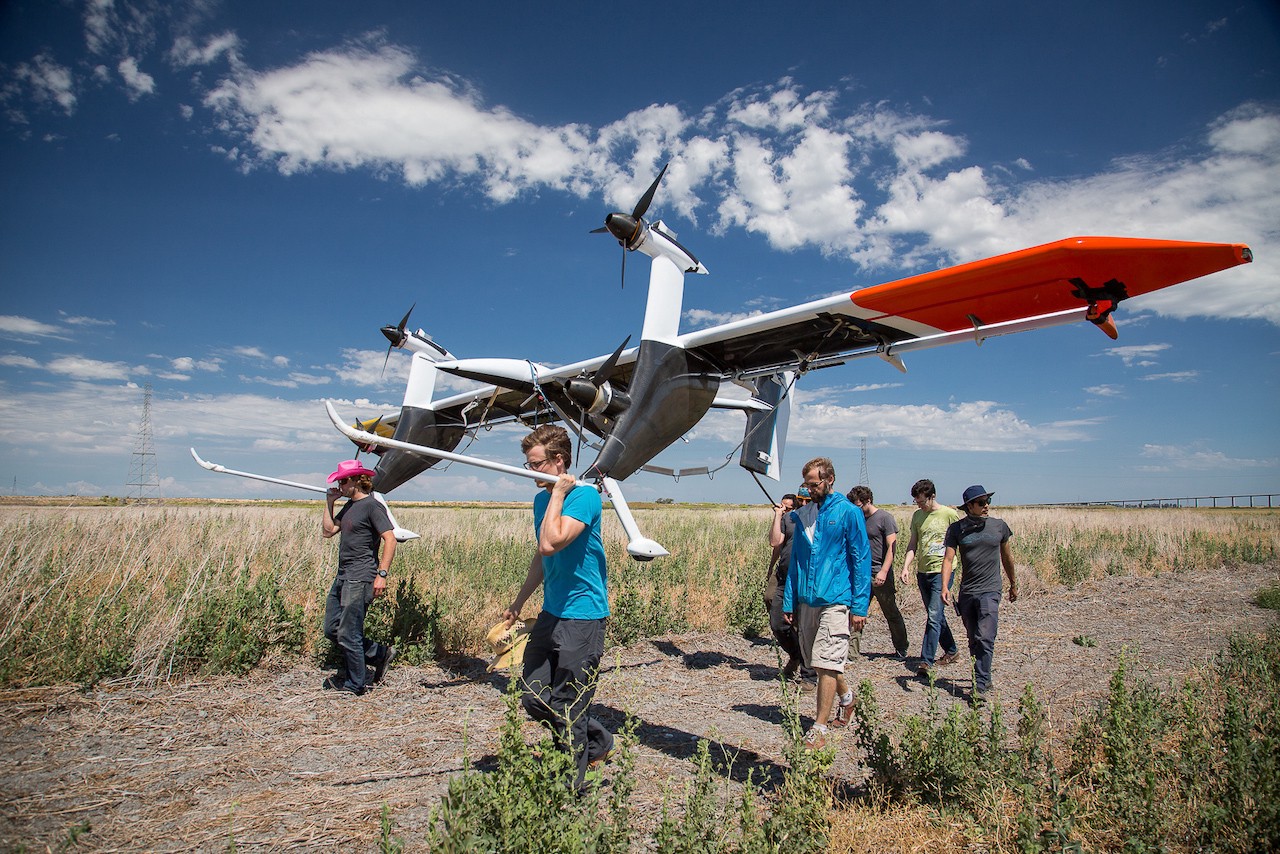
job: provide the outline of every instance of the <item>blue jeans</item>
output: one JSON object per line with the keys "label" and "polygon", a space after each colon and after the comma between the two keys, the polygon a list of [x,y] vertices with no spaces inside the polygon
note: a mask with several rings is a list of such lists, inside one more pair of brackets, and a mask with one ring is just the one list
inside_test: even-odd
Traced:
{"label": "blue jeans", "polygon": [[990,689],[993,653],[998,627],[998,608],[1002,597],[1000,592],[972,595],[960,594],[957,603],[957,608],[967,633],[969,651],[974,660],[974,688],[979,693],[984,693]]}
{"label": "blue jeans", "polygon": [[343,663],[339,668],[338,675],[345,687],[361,694],[371,680],[371,674],[367,672],[367,664],[378,660],[386,651],[381,645],[364,637],[364,625],[367,609],[374,599],[372,582],[349,581],[336,577],[328,593],[323,627],[325,636],[338,646],[343,656]]}
{"label": "blue jeans", "polygon": [[933,665],[940,644],[946,654],[958,654],[958,648],[947,620],[944,604],[941,597],[942,589],[942,573],[917,573],[916,577],[922,600],[926,610],[926,625],[921,650],[921,659],[928,667]]}

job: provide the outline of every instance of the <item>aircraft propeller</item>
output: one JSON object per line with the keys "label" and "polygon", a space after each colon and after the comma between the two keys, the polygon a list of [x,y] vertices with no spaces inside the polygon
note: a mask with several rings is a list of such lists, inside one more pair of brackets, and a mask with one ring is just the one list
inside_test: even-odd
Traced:
{"label": "aircraft propeller", "polygon": [[381,327],[380,331],[390,343],[387,352],[382,370],[384,376],[392,349],[402,346],[407,337],[407,323],[416,305],[416,301],[404,316],[398,325],[393,327],[389,325]]}
{"label": "aircraft propeller", "polygon": [[663,166],[659,174],[639,200],[631,214],[616,212],[608,214],[605,219],[605,226],[593,230],[589,233],[610,233],[617,239],[623,248],[622,265],[622,287],[625,288],[626,252],[636,249],[642,242],[646,227],[643,217],[650,205],[658,187],[670,163]]}

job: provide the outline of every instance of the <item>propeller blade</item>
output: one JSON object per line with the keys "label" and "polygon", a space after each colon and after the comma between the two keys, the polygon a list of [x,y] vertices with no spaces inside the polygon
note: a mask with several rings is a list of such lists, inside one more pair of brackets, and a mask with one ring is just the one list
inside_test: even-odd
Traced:
{"label": "propeller blade", "polygon": [[610,379],[615,369],[621,354],[629,344],[630,336],[628,336],[606,361],[592,376],[591,382],[598,387],[602,385]]}
{"label": "propeller blade", "polygon": [[397,326],[393,327],[389,326],[382,327],[380,331],[389,342],[389,346],[385,357],[381,376],[385,376],[385,372],[392,349],[402,344],[406,337],[407,324],[412,313],[416,306],[416,301],[404,316]]}
{"label": "propeller blade", "polygon": [[591,230],[587,233],[593,234],[598,233],[606,233],[610,230],[606,226],[602,226]]}
{"label": "propeller blade", "polygon": [[636,219],[640,219],[648,209],[659,185],[669,165],[669,162],[662,167],[662,169],[659,174],[637,204],[632,213],[632,217]]}

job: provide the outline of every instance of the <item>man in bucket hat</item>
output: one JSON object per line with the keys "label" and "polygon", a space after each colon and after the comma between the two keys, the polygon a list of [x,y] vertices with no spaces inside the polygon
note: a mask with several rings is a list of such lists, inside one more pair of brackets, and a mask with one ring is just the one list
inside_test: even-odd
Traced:
{"label": "man in bucket hat", "polygon": [[555,425],[542,425],[524,438],[521,444],[527,469],[557,476],[534,499],[534,529],[537,545],[525,581],[502,617],[509,627],[515,624],[527,599],[540,585],[543,589],[543,609],[530,633],[523,660],[523,705],[530,716],[550,729],[558,747],[571,755],[576,763],[575,789],[583,790],[587,768],[608,758],[614,746],[614,736],[589,712],[604,651],[605,620],[609,614],[605,554],[602,539],[602,501],[595,487],[578,483],[569,470],[573,446],[565,428]]}
{"label": "man in bucket hat", "polygon": [[[381,679],[396,653],[395,647],[365,639],[364,624],[367,610],[374,600],[385,595],[388,572],[396,550],[394,527],[385,508],[372,494],[372,472],[356,460],[346,460],[327,479],[334,486],[329,488],[322,517],[322,534],[327,539],[341,533],[338,572],[327,596],[323,632],[341,650],[342,662],[337,673],[324,680],[323,687],[360,695]],[[347,500],[335,515],[334,509],[339,496]]]}
{"label": "man in bucket hat", "polygon": [[1011,530],[1003,520],[989,516],[990,497],[994,494],[980,485],[972,485],[963,492],[963,501],[967,516],[952,524],[946,531],[942,573],[942,597],[950,605],[950,582],[956,552],[960,553],[963,571],[956,605],[968,635],[969,651],[974,660],[974,700],[982,700],[991,688],[991,666],[998,625],[998,611],[1002,593],[1001,566],[1009,580],[1009,599],[1012,603],[1018,599],[1018,590],[1010,544]]}

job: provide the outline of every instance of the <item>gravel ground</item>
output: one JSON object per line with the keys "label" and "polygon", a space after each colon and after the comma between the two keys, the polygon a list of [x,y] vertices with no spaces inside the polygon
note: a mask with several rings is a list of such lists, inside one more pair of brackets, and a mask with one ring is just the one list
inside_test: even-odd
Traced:
{"label": "gravel ground", "polygon": [[[202,850],[235,848],[376,850],[381,806],[389,803],[396,831],[412,850],[420,850],[431,810],[468,754],[479,763],[496,751],[506,679],[485,673],[485,660],[460,657],[432,667],[393,666],[381,688],[360,698],[320,689],[323,672],[304,664],[260,668],[248,677],[162,684],[115,683],[90,690],[56,687],[0,692],[0,848],[59,849],[86,822],[76,850]],[[1003,603],[995,666],[996,693],[1008,708],[1029,681],[1049,709],[1052,726],[1060,732],[1103,695],[1120,651],[1128,647],[1149,677],[1162,683],[1211,658],[1233,631],[1264,629],[1277,615],[1249,604],[1254,591],[1278,578],[1275,565],[1156,577],[1108,577],[1068,589],[1027,586],[1019,603]],[[639,719],[635,805],[642,822],[656,820],[664,789],[683,786],[698,739],[709,739],[714,757],[734,757],[735,776],[753,766],[768,782],[780,778],[785,762],[776,651],[768,639],[680,634],[610,650],[597,699],[596,713],[615,730],[628,713]],[[849,666],[850,681],[871,680],[884,715],[894,718],[924,709],[928,689],[907,664],[894,659],[884,624],[874,607],[860,658]],[[837,781],[856,788],[864,775],[855,746],[847,738],[831,771]],[[944,702],[961,702],[970,689],[969,673],[953,664],[937,680]],[[923,622],[918,597],[898,594],[916,645]],[[800,685],[796,702],[807,726],[813,714],[813,689]],[[1093,647],[1072,642],[1077,636],[1093,639]],[[530,740],[539,735],[536,725],[526,724]]]}

